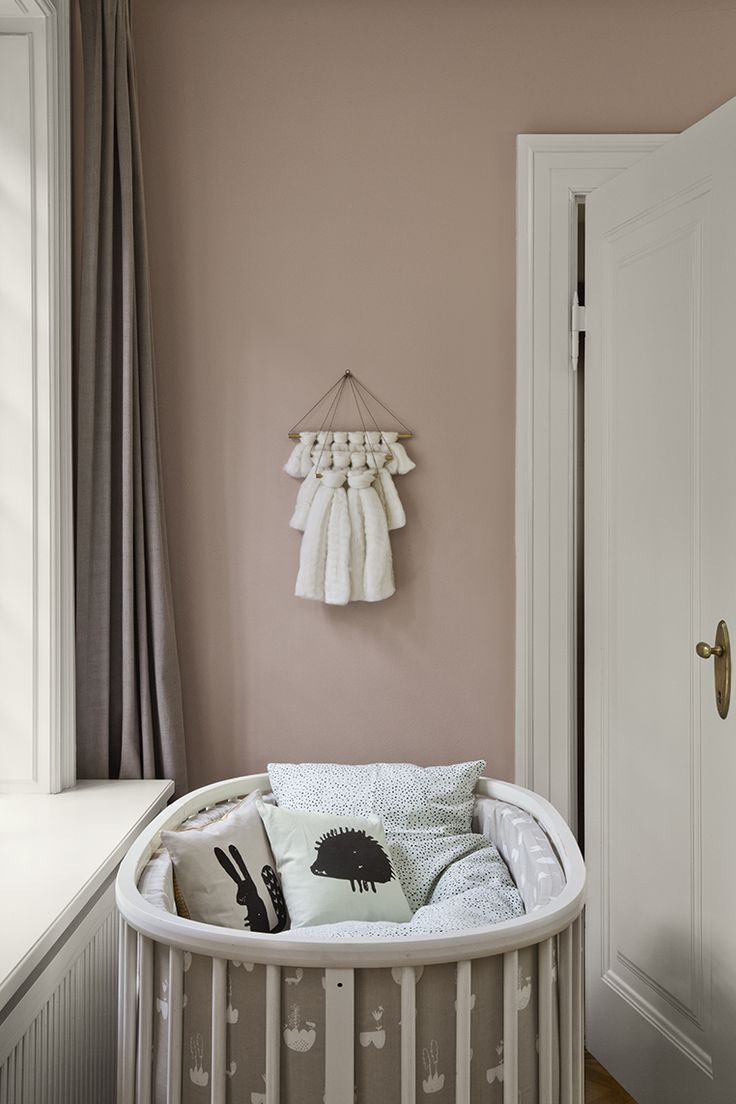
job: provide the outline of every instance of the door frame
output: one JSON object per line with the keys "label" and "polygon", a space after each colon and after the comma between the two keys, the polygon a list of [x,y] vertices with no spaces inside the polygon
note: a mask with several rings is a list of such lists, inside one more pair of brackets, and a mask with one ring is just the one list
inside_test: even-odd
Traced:
{"label": "door frame", "polygon": [[575,428],[576,385],[571,360],[571,307],[577,279],[575,200],[627,168],[671,138],[672,134],[548,135],[517,135],[517,336],[516,371],[516,600],[515,781],[551,800],[577,834],[578,779],[577,744],[577,628],[575,500],[576,491]]}

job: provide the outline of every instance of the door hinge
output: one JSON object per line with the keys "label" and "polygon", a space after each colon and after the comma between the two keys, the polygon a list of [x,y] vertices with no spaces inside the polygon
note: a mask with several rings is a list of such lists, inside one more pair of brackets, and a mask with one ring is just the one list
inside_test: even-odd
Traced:
{"label": "door hinge", "polygon": [[574,293],[571,310],[571,367],[573,372],[577,370],[579,358],[580,346],[580,334],[586,332],[586,311],[585,306],[580,305],[577,291]]}

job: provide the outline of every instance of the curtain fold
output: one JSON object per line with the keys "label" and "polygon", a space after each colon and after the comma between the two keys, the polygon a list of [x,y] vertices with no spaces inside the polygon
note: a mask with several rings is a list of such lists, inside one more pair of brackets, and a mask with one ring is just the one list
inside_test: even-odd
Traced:
{"label": "curtain fold", "polygon": [[77,757],[79,778],[174,778],[178,794],[187,787],[181,686],[173,611],[161,480],[147,245],[134,59],[130,22],[130,0],[79,0],[84,67],[84,158],[79,325],[75,404]]}

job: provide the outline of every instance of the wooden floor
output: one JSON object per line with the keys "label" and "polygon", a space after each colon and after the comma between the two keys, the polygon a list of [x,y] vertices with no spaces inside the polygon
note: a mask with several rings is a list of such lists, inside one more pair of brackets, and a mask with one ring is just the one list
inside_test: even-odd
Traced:
{"label": "wooden floor", "polygon": [[585,1063],[585,1104],[636,1104],[632,1097],[615,1081],[591,1055],[586,1054]]}

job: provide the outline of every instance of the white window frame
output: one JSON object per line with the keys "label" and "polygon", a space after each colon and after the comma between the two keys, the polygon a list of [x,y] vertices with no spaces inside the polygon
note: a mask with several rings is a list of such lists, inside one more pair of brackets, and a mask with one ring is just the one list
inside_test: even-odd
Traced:
{"label": "white window frame", "polygon": [[577,833],[577,600],[575,591],[576,537],[574,524],[576,484],[575,441],[575,382],[571,364],[571,306],[577,278],[575,197],[585,195],[667,141],[672,135],[629,135],[520,135],[517,139],[517,369],[516,418],[516,782],[550,799]]}
{"label": "white window frame", "polygon": [[[33,570],[33,600],[29,604],[33,655],[32,704],[26,698],[17,705],[28,715],[27,735],[29,746],[27,777],[3,771],[2,736],[0,731],[0,792],[58,792],[75,782],[73,509],[72,488],[71,311],[71,270],[70,33],[69,0],[6,0],[0,6],[0,35],[15,38],[9,50],[27,51],[26,77],[18,91],[18,111],[26,112],[30,127],[30,216],[26,219],[31,246],[31,324],[16,351],[32,365],[33,383],[32,411],[27,412],[33,428],[33,507],[32,520]],[[6,256],[7,274],[12,275],[12,258]],[[1,586],[13,586],[13,577],[0,580]]]}

